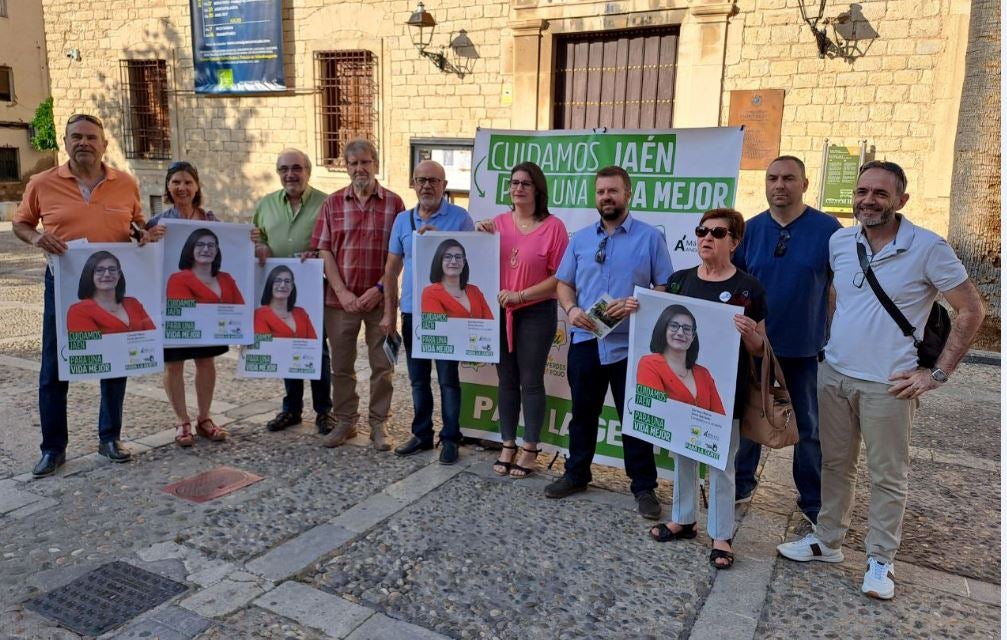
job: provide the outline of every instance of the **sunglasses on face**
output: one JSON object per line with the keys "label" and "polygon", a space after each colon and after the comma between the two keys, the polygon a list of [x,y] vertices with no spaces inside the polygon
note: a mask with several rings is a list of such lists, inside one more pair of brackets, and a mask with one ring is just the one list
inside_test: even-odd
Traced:
{"label": "sunglasses on face", "polygon": [[729,235],[734,236],[726,227],[718,227],[710,228],[703,226],[697,226],[695,229],[696,238],[705,238],[708,234],[712,235],[714,239],[723,239]]}
{"label": "sunglasses on face", "polygon": [[785,255],[787,250],[787,244],[791,236],[790,232],[788,230],[784,229],[779,232],[778,242],[774,250],[774,257],[781,257]]}

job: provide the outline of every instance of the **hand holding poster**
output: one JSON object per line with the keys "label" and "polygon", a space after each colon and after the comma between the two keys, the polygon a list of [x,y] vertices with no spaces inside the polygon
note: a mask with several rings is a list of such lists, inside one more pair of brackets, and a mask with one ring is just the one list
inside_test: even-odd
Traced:
{"label": "hand holding poster", "polygon": [[239,358],[238,373],[239,377],[302,379],[317,379],[321,378],[323,308],[322,293],[322,261],[315,259],[303,261],[295,258],[269,258],[263,266],[256,266],[256,299],[260,305],[254,312],[254,327],[255,341],[250,345],[242,347]]}
{"label": "hand holding poster", "polygon": [[[474,232],[427,232],[413,235],[414,277],[414,300],[421,300],[421,313],[414,315],[415,326],[412,357],[477,362],[499,363],[500,335],[500,309],[496,302],[496,295],[499,291],[499,235]],[[470,260],[469,256],[478,256],[478,260]]]}
{"label": "hand holding poster", "polygon": [[162,245],[158,242],[141,247],[126,243],[90,244],[83,242],[71,244],[66,252],[55,260],[55,286],[59,379],[64,381],[115,378],[163,371],[163,349],[160,330],[159,301],[157,291],[144,284],[161,280]]}
{"label": "hand holding poster", "polygon": [[740,307],[636,288],[635,295],[641,306],[630,318],[630,339],[623,432],[720,469],[725,468],[730,440],[740,335],[734,325],[734,315],[745,311]]}
{"label": "hand holding poster", "polygon": [[164,344],[168,347],[240,344],[250,344],[253,339],[252,304],[253,285],[251,225],[205,221],[165,219],[166,234],[162,242],[164,246]]}

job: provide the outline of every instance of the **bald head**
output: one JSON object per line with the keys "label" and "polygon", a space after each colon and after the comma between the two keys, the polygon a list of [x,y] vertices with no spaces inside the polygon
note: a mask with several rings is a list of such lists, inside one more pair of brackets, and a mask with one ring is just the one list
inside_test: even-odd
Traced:
{"label": "bald head", "polygon": [[440,205],[446,186],[445,171],[442,165],[432,160],[424,160],[415,167],[413,177],[413,187],[417,195],[419,208],[422,215],[428,215],[436,212]]}

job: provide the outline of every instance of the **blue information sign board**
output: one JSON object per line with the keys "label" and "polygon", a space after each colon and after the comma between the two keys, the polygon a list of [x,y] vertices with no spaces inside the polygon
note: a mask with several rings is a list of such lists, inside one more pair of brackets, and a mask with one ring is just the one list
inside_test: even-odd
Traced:
{"label": "blue information sign board", "polygon": [[200,93],[225,94],[285,91],[286,87],[282,58],[282,34],[281,0],[190,0],[195,78],[195,92]]}

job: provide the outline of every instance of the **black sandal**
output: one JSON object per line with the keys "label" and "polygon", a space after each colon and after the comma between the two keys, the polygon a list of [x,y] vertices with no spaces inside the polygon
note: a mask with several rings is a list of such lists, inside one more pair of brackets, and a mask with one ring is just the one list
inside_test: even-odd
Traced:
{"label": "black sandal", "polygon": [[[508,476],[513,465],[513,460],[509,462],[498,459],[493,465],[493,470],[496,475],[501,476]],[[515,445],[511,445],[502,444],[501,449],[516,450],[519,448]],[[498,471],[496,467],[501,467],[505,470],[502,472]]]}
{"label": "black sandal", "polygon": [[[709,558],[710,565],[719,570],[726,570],[731,569],[734,563],[735,557],[733,552],[726,551],[714,548],[711,551]],[[725,564],[720,564],[716,561],[720,559],[724,559],[728,562]],[[727,543],[733,546],[732,540],[726,540]]]}
{"label": "black sandal", "polygon": [[[520,465],[515,462],[511,464],[509,476],[513,479],[523,479],[528,477],[534,473],[535,469],[534,468],[528,468]],[[520,452],[535,454],[536,459],[541,450],[539,449],[527,449],[521,446]],[[514,471],[524,472],[520,475],[514,475]],[[515,461],[517,458],[518,452],[515,456]]]}
{"label": "black sandal", "polygon": [[[678,539],[692,539],[697,536],[696,523],[685,524],[681,525],[681,529],[674,533],[664,522],[650,528],[649,534],[652,539],[658,542],[666,542]],[[654,530],[656,529],[658,533],[655,535]]]}

